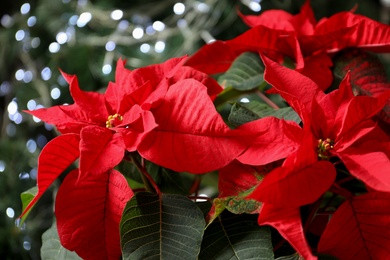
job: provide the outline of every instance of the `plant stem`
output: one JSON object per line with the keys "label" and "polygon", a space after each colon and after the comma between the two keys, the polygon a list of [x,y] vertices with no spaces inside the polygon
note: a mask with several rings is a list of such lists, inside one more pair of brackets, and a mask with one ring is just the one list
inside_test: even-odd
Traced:
{"label": "plant stem", "polygon": [[271,107],[277,110],[280,108],[276,105],[276,104],[260,91],[257,90],[256,93],[263,101]]}
{"label": "plant stem", "polygon": [[129,154],[130,156],[131,161],[137,168],[140,171],[142,180],[143,180],[145,187],[145,188],[147,191],[151,191],[154,189],[155,192],[159,195],[161,195],[161,192],[157,185],[150,174],[146,171],[145,163],[143,157],[141,164],[133,154]]}

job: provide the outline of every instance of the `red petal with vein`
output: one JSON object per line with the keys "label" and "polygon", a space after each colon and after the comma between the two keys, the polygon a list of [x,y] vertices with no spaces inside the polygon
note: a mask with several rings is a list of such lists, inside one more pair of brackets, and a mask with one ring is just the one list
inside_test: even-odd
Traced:
{"label": "red petal with vein", "polygon": [[104,172],[115,167],[123,159],[125,146],[122,137],[117,133],[105,128],[94,126],[88,126],[83,128],[81,132],[80,153],[80,161],[79,166],[81,175],[80,179],[86,178],[87,174],[91,173],[96,174]]}
{"label": "red petal with vein", "polygon": [[330,52],[335,52],[348,47],[361,47],[374,52],[390,52],[390,28],[389,26],[378,22],[361,15],[350,13],[352,12],[340,12],[327,19],[320,21],[315,29],[315,34],[324,34],[332,32],[336,28],[342,28],[353,27],[353,30],[341,37],[326,49]]}
{"label": "red petal with vein", "polygon": [[219,73],[224,72],[229,69],[232,63],[241,53],[245,52],[245,50],[237,51],[227,43],[222,41],[216,41],[205,45],[201,48],[186,61],[185,65],[192,67],[198,70],[208,74],[215,74]]}
{"label": "red petal with vein", "polygon": [[358,124],[363,121],[369,119],[379,112],[384,106],[390,98],[390,90],[389,90],[376,97],[358,96],[352,99],[347,108],[345,113],[339,115],[335,120],[342,120],[342,124],[340,129],[338,135],[343,135],[353,128]]}
{"label": "red petal with vein", "polygon": [[321,53],[309,56],[305,58],[305,67],[301,70],[299,72],[309,78],[317,84],[321,90],[325,91],[331,84],[333,80],[333,75],[331,69],[330,69],[333,65],[332,61],[326,53]]}
{"label": "red petal with vein", "polygon": [[24,110],[24,112],[28,113],[36,117],[49,124],[55,125],[58,130],[63,134],[70,133],[79,133],[83,127],[92,123],[93,123],[83,111],[78,108],[76,104],[66,106],[56,106],[48,108],[43,108],[35,110],[28,111]]}
{"label": "red petal with vein", "polygon": [[312,253],[304,235],[301,221],[300,212],[299,208],[283,207],[276,207],[272,205],[264,202],[259,215],[258,222],[259,225],[269,225],[277,229],[280,234],[286,239],[295,250],[307,260],[313,260],[318,259]]}
{"label": "red petal with vein", "polygon": [[277,163],[268,166],[258,167],[247,165],[241,163],[235,160],[229,164],[221,169],[218,173],[218,183],[219,197],[235,196],[242,192],[246,191],[252,188],[258,184],[263,178],[263,174],[270,171],[272,166],[276,167]]}
{"label": "red petal with vein", "polygon": [[[317,85],[310,79],[296,71],[292,70],[281,65],[262,55],[262,58],[266,68],[264,75],[264,79],[276,89],[287,102],[292,103],[292,100],[288,96],[293,96],[297,99],[304,105],[307,111],[311,111],[312,101],[316,98],[320,98],[325,95]],[[290,94],[285,96],[284,93]]]}
{"label": "red petal with vein", "polygon": [[295,29],[291,23],[290,21],[293,16],[293,15],[283,10],[266,10],[260,15],[244,15],[240,12],[238,13],[241,18],[248,26],[253,27],[260,25],[262,25],[269,28],[288,31],[292,32],[296,30]]}
{"label": "red petal with vein", "polygon": [[246,129],[250,132],[257,133],[257,136],[248,149],[236,159],[242,163],[252,165],[264,165],[269,163],[286,157],[296,150],[298,143],[298,136],[301,134],[302,130],[297,124],[272,117],[268,117],[256,120],[240,126],[238,129]]}
{"label": "red petal with vein", "polygon": [[340,259],[350,260],[381,259],[390,259],[390,193],[373,192],[364,195],[355,197],[343,203],[332,217],[319,242],[318,249],[320,253],[330,254]]}
{"label": "red petal with vein", "polygon": [[317,161],[311,165],[302,169],[294,169],[290,167],[281,167],[277,168],[268,174],[260,184],[249,197],[250,198],[263,202],[268,203],[282,207],[297,207],[311,203],[316,200],[327,191],[334,181],[336,176],[336,172],[331,162],[326,161]]}
{"label": "red petal with vein", "polygon": [[71,171],[61,185],[56,198],[55,210],[57,221],[58,234],[62,245],[69,250],[74,251],[84,259],[120,259],[121,255],[119,229],[119,225],[123,210],[127,202],[134,194],[129,187],[126,180],[122,174],[114,170],[90,176],[82,181],[78,181],[78,170]]}
{"label": "red petal with vein", "polygon": [[[90,120],[94,122],[98,122],[105,121],[109,115],[105,107],[105,99],[103,94],[95,92],[90,92],[82,91],[79,86],[78,81],[76,76],[72,76],[64,73],[62,73],[63,76],[70,85],[70,92],[75,102],[80,110],[87,115]],[[90,101],[93,100],[93,102]]]}
{"label": "red petal with vein", "polygon": [[307,0],[302,6],[299,14],[293,16],[290,20],[296,31],[298,35],[312,35],[314,32],[314,27],[317,23],[312,9],[310,5],[310,0]]}
{"label": "red petal with vein", "polygon": [[390,158],[389,160],[390,152],[390,143],[386,137],[382,140],[369,140],[363,143],[352,146],[337,154],[346,166],[352,175],[361,180],[368,186],[375,190],[380,191],[390,192],[390,176],[389,172],[390,166]]}
{"label": "red petal with vein", "polygon": [[79,156],[79,135],[73,134],[66,134],[57,137],[50,141],[46,145],[42,150],[39,156],[38,161],[38,170],[37,179],[38,193],[25,209],[21,215],[22,216],[28,211],[32,208],[39,199],[49,187],[58,177],[61,173],[73,163]]}
{"label": "red petal with vein", "polygon": [[139,153],[145,158],[157,164],[180,172],[185,171],[193,173],[202,173],[218,169],[228,164],[240,154],[248,145],[251,140],[247,137],[240,137],[237,131],[230,130],[216,110],[207,93],[206,87],[197,81],[190,79],[185,79],[171,86],[168,91],[162,104],[152,112],[156,121],[159,126],[149,133],[140,144],[138,148]]}

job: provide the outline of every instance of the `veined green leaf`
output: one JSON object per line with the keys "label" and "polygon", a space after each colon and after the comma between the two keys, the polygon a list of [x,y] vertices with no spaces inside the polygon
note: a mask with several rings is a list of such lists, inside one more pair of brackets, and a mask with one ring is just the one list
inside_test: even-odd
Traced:
{"label": "veined green leaf", "polygon": [[274,109],[265,104],[256,101],[252,101],[248,103],[235,103],[232,107],[228,120],[234,126],[238,126],[245,123],[253,121],[257,119],[262,118],[269,116],[273,116],[277,118],[283,119],[300,123],[301,120],[297,113],[290,107],[286,107],[278,109]]}
{"label": "veined green leaf", "polygon": [[124,260],[151,259],[197,259],[199,252],[205,225],[205,221],[202,212],[196,204],[184,196],[180,195],[164,194],[160,195],[144,192],[136,194],[128,203],[124,210],[120,226],[122,251]]}
{"label": "veined green leaf", "polygon": [[41,256],[42,260],[77,260],[81,259],[76,253],[68,250],[63,247],[60,242],[57,230],[56,223],[54,222],[52,226],[46,231],[43,233],[42,238]]}
{"label": "veined green leaf", "polygon": [[262,84],[266,84],[263,78],[264,67],[258,53],[247,52],[240,55],[232,64],[228,71],[218,79],[219,83],[227,87],[233,87],[233,88],[241,91],[245,91],[254,89],[258,87]]}
{"label": "veined green leaf", "polygon": [[223,260],[228,259],[244,260],[245,259],[256,259],[273,260],[274,258],[270,229],[267,227],[260,227],[257,223],[257,215],[248,215],[244,214],[236,215],[225,210],[213,223],[208,226],[205,232],[201,251],[199,257],[200,260],[217,259]]}

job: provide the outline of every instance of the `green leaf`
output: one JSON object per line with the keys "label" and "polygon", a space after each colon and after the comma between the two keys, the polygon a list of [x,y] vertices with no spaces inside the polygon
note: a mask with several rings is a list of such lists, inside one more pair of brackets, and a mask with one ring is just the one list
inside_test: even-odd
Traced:
{"label": "green leaf", "polygon": [[262,118],[269,116],[273,116],[277,118],[293,121],[297,123],[301,123],[301,120],[297,113],[290,107],[286,107],[278,109],[274,109],[263,103],[255,101],[252,101],[248,103],[235,103],[232,107],[228,120],[234,126],[238,126],[245,123],[253,121],[257,119]]}
{"label": "green leaf", "polygon": [[223,85],[227,87],[232,87],[237,90],[244,91],[251,90],[257,88],[262,84],[266,85],[266,84],[263,78],[264,66],[258,54],[250,52],[247,52],[242,54],[234,61],[229,69],[226,73],[219,77],[218,81]]}
{"label": "green leaf", "polygon": [[74,252],[68,250],[63,247],[60,242],[57,230],[56,223],[54,222],[52,226],[46,231],[42,234],[42,239],[41,256],[42,260],[77,260],[82,259]]}
{"label": "green leaf", "polygon": [[140,192],[135,195],[127,204],[124,210],[120,226],[122,252],[124,260],[151,259],[197,259],[204,231],[205,221],[202,212],[195,203],[184,196],[180,195],[164,194],[160,195],[144,192]]}
{"label": "green leaf", "polygon": [[269,227],[260,227],[257,223],[257,215],[248,215],[244,214],[236,215],[225,210],[213,223],[209,225],[205,232],[201,251],[199,257],[200,260],[217,259],[225,260],[226,259],[274,259],[273,249],[271,239],[271,233]]}
{"label": "green leaf", "polygon": [[[21,196],[22,208],[22,213],[28,205],[34,198],[38,192],[38,188],[39,187],[35,186],[26,191],[22,192],[20,196]],[[24,214],[22,218],[20,218],[20,223],[19,221],[18,225],[22,225],[28,216],[31,210],[30,210]]]}

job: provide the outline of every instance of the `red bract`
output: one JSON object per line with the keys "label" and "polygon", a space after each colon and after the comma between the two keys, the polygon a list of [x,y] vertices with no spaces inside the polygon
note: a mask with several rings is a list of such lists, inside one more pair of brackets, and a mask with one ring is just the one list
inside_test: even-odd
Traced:
{"label": "red bract", "polygon": [[187,63],[189,65],[211,74],[226,71],[237,56],[244,52],[260,52],[281,63],[286,56],[295,61],[295,69],[314,80],[322,89],[326,89],[332,83],[332,74],[330,68],[332,64],[329,54],[336,52],[349,47],[357,47],[376,52],[390,52],[390,27],[363,16],[354,14],[350,12],[341,12],[329,18],[324,18],[317,23],[310,5],[310,0],[303,5],[300,13],[296,15],[280,10],[268,10],[258,16],[250,15],[246,16],[241,15],[244,21],[252,28],[234,39],[223,42],[217,41],[200,49]]}
{"label": "red bract", "polygon": [[[387,171],[390,167],[389,152],[390,142],[385,133],[381,131],[371,119],[377,112],[381,110],[390,97],[390,90],[376,97],[358,96],[353,95],[348,75],[343,81],[338,89],[328,94],[324,94],[311,80],[296,72],[280,65],[263,56],[263,60],[266,65],[265,79],[285,98],[301,117],[304,124],[310,125],[311,133],[315,142],[313,148],[320,158],[327,159],[333,156],[340,158],[352,174],[370,187],[379,191],[390,191],[390,177]],[[298,100],[302,103],[302,108],[296,104]],[[374,163],[381,167],[371,167]]]}
{"label": "red bract", "polygon": [[[67,135],[58,137],[47,145],[39,158],[38,177],[38,195],[24,213],[30,208],[49,186],[76,158],[80,156],[80,181],[90,174],[95,175],[106,172],[116,166],[122,159],[126,150],[131,152],[138,150],[147,159],[178,171],[187,171],[197,173],[207,172],[224,166],[240,154],[248,146],[239,140],[240,132],[230,130],[216,111],[210,97],[215,95],[221,90],[218,84],[203,73],[182,65],[184,58],[170,60],[162,64],[154,65],[132,71],[125,69],[123,60],[118,61],[115,83],[110,83],[105,93],[87,92],[80,90],[76,76],[63,75],[70,85],[70,90],[75,102],[74,104],[41,109],[27,112],[49,123],[54,124],[60,132]],[[63,164],[53,165],[54,160],[60,160]]]}
{"label": "red bract", "polygon": [[358,196],[344,202],[332,217],[320,240],[318,247],[319,252],[333,255],[339,259],[388,259],[390,254],[390,193],[373,192]]}
{"label": "red bract", "polygon": [[68,174],[61,185],[56,198],[55,209],[58,233],[62,245],[69,250],[77,252],[78,255],[84,259],[119,259],[122,254],[120,246],[119,224],[122,216],[122,212],[127,202],[134,194],[128,186],[127,181],[122,174],[114,170],[109,171],[95,176],[89,175],[82,181],[78,181],[78,170],[76,169]]}
{"label": "red bract", "polygon": [[296,152],[287,157],[282,166],[269,173],[249,197],[264,202],[264,207],[270,207],[260,212],[259,224],[268,224],[273,226],[296,248],[298,252],[306,257],[310,256],[310,251],[302,240],[303,234],[301,230],[289,231],[295,225],[301,226],[300,220],[295,217],[293,222],[284,222],[282,213],[276,215],[269,208],[273,208],[281,213],[285,211],[290,213],[301,206],[315,201],[323,195],[332,185],[336,176],[336,170],[328,160],[332,157],[338,157],[345,165],[353,176],[361,180],[370,188],[380,191],[390,192],[390,177],[388,173],[390,166],[390,142],[386,135],[380,130],[370,118],[379,111],[390,97],[390,90],[377,97],[368,97],[354,96],[347,76],[341,84],[339,89],[325,95],[316,84],[298,72],[286,68],[263,56],[264,65],[266,65],[265,78],[297,112],[302,119],[304,127],[301,135],[296,137],[300,141],[300,145]]}

